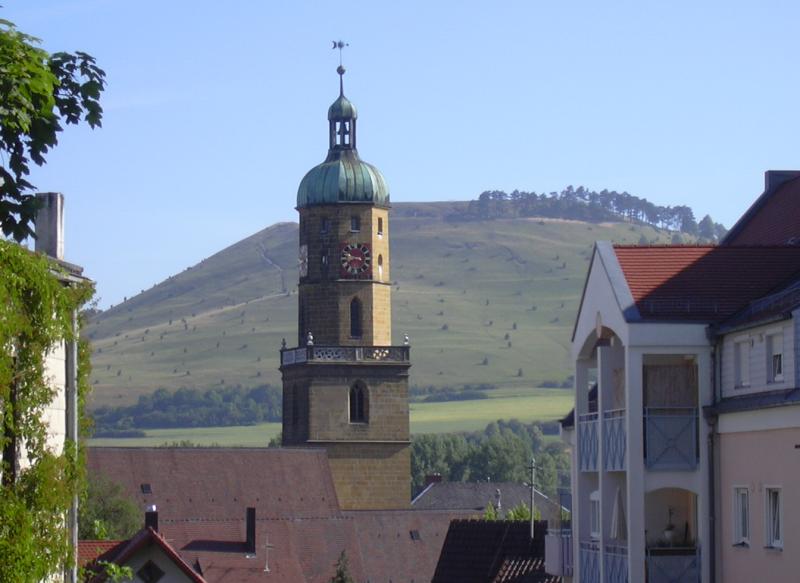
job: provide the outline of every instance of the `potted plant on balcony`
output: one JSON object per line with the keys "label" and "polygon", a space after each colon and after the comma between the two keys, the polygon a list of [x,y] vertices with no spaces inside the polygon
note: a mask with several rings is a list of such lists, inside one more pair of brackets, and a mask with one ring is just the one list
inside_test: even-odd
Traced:
{"label": "potted plant on balcony", "polygon": [[674,513],[674,508],[670,506],[668,509],[668,522],[663,532],[663,536],[665,543],[666,541],[667,546],[671,546],[673,544],[675,527],[672,522],[672,518]]}

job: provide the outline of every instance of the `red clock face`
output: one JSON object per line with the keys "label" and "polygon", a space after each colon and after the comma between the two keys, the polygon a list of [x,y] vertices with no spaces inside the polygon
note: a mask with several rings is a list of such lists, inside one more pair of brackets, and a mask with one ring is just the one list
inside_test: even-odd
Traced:
{"label": "red clock face", "polygon": [[354,278],[368,278],[371,274],[371,252],[368,244],[362,243],[348,243],[342,245],[341,258],[341,273],[343,277]]}

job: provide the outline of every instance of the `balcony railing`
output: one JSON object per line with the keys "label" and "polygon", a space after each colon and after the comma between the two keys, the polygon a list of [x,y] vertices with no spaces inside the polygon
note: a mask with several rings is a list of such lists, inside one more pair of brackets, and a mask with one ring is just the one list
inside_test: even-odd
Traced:
{"label": "balcony railing", "polygon": [[549,529],[545,541],[545,572],[550,575],[557,576],[566,576],[571,577],[573,574],[573,559],[572,538],[571,529]]}
{"label": "balcony railing", "polygon": [[313,361],[320,362],[374,362],[407,363],[410,359],[410,346],[310,346],[286,349],[281,350],[281,365],[290,365]]}
{"label": "balcony railing", "polygon": [[645,432],[645,463],[649,469],[662,470],[693,470],[697,467],[698,459],[698,419],[697,408],[691,407],[673,407],[671,408],[645,408],[644,412]]}
{"label": "balcony railing", "polygon": [[647,550],[647,583],[701,583],[701,565],[699,549],[693,548],[653,548]]}
{"label": "balcony railing", "polygon": [[598,413],[587,413],[579,416],[578,431],[578,455],[579,469],[582,471],[598,471],[598,453],[599,449],[598,428]]}
{"label": "balcony railing", "polygon": [[605,583],[628,583],[628,569],[627,546],[615,544],[616,545],[606,545],[603,558],[604,562],[604,573]]}
{"label": "balcony railing", "polygon": [[604,412],[603,428],[604,448],[604,469],[610,471],[622,471],[626,469],[626,440],[625,409],[617,409]]}
{"label": "balcony railing", "polygon": [[600,576],[600,555],[599,546],[596,541],[581,541],[580,546],[580,575],[582,583],[601,583]]}

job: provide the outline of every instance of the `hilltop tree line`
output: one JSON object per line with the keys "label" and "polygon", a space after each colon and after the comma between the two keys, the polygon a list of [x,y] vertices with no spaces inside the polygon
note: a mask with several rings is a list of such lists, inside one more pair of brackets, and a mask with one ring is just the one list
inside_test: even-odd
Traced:
{"label": "hilltop tree line", "polygon": [[434,434],[421,434],[412,436],[412,489],[416,494],[424,487],[426,476],[437,472],[447,481],[461,481],[524,482],[529,481],[529,466],[531,457],[535,457],[537,469],[536,488],[551,497],[557,496],[558,488],[569,487],[570,460],[563,444],[559,442],[545,442],[542,424],[536,422],[527,424],[514,419],[491,422],[484,430],[470,433]]}
{"label": "hilltop tree line", "polygon": [[537,216],[598,222],[624,220],[633,221],[659,228],[686,233],[707,241],[719,241],[727,231],[724,226],[716,222],[707,214],[698,222],[691,208],[685,205],[661,206],[626,192],[604,190],[597,192],[581,186],[575,188],[571,185],[559,192],[540,193],[515,190],[510,193],[500,190],[484,191],[463,210],[452,213],[448,218],[452,220],[481,220],[503,218],[520,218]]}
{"label": "hilltop tree line", "polygon": [[141,395],[135,405],[116,407],[101,407],[94,411],[95,436],[134,436],[135,430],[161,428],[196,427],[250,425],[272,421],[280,421],[282,412],[282,395],[279,389],[267,384],[251,388],[235,387],[223,387],[201,390],[194,388],[182,388],[173,392],[160,388],[150,395]]}

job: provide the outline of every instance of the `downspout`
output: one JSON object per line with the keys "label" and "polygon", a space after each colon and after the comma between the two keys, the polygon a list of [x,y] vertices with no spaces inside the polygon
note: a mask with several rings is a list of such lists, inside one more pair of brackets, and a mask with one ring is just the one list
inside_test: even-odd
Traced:
{"label": "downspout", "polygon": [[[716,498],[715,475],[715,456],[714,452],[715,432],[717,417],[715,411],[706,418],[709,425],[708,439],[709,513],[709,579],[711,583],[716,583]],[[721,366],[722,352],[717,336],[712,333],[711,366],[712,402],[710,407],[715,408],[717,403],[718,379],[722,377],[718,372],[718,366]]]}
{"label": "downspout", "polygon": [[[65,365],[66,373],[65,391],[66,403],[66,441],[72,441],[74,446],[75,458],[72,460],[74,464],[78,463],[78,386],[77,378],[78,366],[78,315],[77,310],[73,310],[71,317],[72,338],[66,342],[66,361]],[[70,583],[78,583],[78,567],[77,563],[78,537],[78,495],[77,490],[73,497],[68,514],[68,524],[70,543],[74,553],[72,564],[67,567],[66,579]]]}

